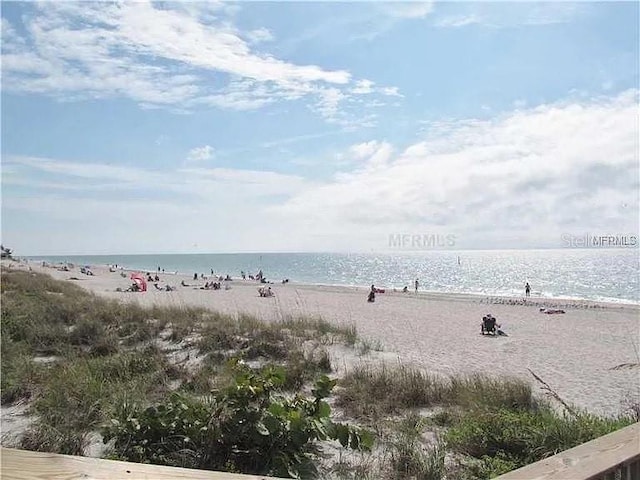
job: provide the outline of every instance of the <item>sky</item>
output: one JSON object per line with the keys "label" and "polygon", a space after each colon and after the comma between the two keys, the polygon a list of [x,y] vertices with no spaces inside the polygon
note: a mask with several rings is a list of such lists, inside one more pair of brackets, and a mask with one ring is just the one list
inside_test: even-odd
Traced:
{"label": "sky", "polygon": [[524,3],[520,2],[145,2],[8,2],[2,2],[1,93],[2,242],[19,255],[329,251],[354,252],[387,251],[395,234],[454,237],[455,248],[560,248],[566,235],[639,234],[639,82],[639,2]]}

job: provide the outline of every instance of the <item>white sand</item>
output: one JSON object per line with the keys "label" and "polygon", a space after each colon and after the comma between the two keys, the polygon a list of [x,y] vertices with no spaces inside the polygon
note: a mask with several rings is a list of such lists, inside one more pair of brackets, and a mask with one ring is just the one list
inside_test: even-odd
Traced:
{"label": "white sand", "polygon": [[[204,281],[194,281],[186,276],[161,275],[161,287],[167,283],[178,288],[173,292],[159,292],[152,287],[147,293],[118,293],[116,287],[126,289],[132,282],[102,267],[94,267],[95,277],[83,275],[77,270],[63,272],[31,263],[32,270],[46,272],[59,279],[80,278],[75,283],[106,297],[137,302],[143,305],[201,306],[228,313],[250,313],[266,320],[278,319],[285,315],[315,315],[337,324],[355,324],[361,337],[381,341],[386,354],[429,371],[450,374],[482,371],[491,374],[515,375],[536,383],[527,369],[531,369],[544,380],[566,401],[596,413],[615,414],[621,411],[625,399],[640,401],[640,325],[637,306],[584,302],[554,301],[567,305],[565,315],[546,315],[539,312],[539,307],[550,299],[531,299],[541,305],[486,304],[484,298],[464,295],[408,294],[390,292],[377,295],[376,303],[366,303],[366,289],[289,284],[272,286],[276,298],[260,298],[257,292],[258,283],[250,281],[232,281],[230,290],[209,291],[179,286],[182,279],[189,284],[203,285]],[[509,337],[484,337],[480,335],[480,320],[485,313],[493,313]],[[613,369],[622,364],[636,364],[631,367]]]}

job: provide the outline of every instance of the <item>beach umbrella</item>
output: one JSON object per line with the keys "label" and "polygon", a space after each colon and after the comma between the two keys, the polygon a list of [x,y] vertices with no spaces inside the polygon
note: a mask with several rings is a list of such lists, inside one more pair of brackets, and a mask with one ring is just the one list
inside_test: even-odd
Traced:
{"label": "beach umbrella", "polygon": [[147,289],[147,284],[145,279],[143,275],[139,273],[132,273],[130,277],[138,286],[140,291],[145,292]]}

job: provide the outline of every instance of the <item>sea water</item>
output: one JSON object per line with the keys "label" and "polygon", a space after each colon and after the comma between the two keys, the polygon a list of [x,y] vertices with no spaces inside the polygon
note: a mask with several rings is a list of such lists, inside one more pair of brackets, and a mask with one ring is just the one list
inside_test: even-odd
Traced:
{"label": "sea water", "polygon": [[523,296],[526,281],[531,284],[531,295],[555,298],[570,298],[631,303],[640,303],[639,289],[640,263],[638,249],[620,249],[509,250],[435,251],[393,253],[270,253],[125,255],[28,257],[32,260],[92,265],[116,264],[125,268],[153,272],[159,267],[167,272],[178,272],[184,274],[203,273],[207,276],[212,270],[217,274],[238,277],[241,271],[254,275],[261,269],[268,280],[277,282],[287,278],[293,282],[332,285],[367,286],[374,284],[382,288],[401,288],[407,285],[411,292],[418,278],[421,291],[509,296]]}

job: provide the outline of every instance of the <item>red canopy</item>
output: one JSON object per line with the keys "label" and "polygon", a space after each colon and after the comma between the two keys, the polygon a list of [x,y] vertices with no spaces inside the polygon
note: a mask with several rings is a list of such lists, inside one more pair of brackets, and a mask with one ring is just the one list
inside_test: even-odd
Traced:
{"label": "red canopy", "polygon": [[145,292],[147,289],[147,284],[145,278],[142,274],[138,273],[132,273],[130,277],[138,286],[140,290],[140,291]]}

